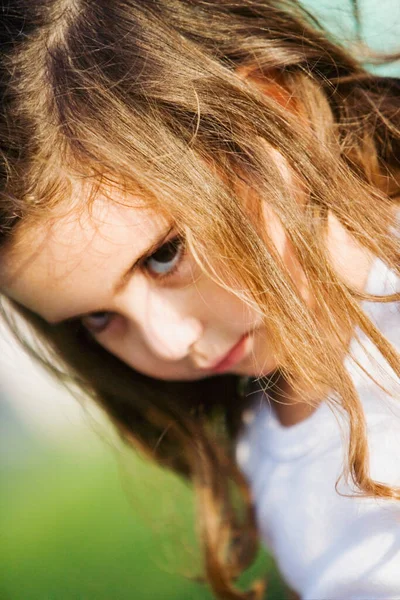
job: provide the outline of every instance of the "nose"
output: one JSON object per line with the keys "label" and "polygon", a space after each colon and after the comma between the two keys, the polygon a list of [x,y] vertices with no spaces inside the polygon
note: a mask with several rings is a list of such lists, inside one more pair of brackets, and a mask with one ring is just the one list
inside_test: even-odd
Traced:
{"label": "nose", "polygon": [[191,317],[181,318],[167,319],[163,317],[161,319],[153,316],[145,326],[145,332],[146,340],[153,353],[163,360],[170,361],[176,361],[181,360],[187,357],[191,354],[192,348],[200,337],[202,329],[199,321]]}
{"label": "nose", "polygon": [[190,313],[190,302],[184,293],[180,294],[179,290],[148,289],[140,290],[136,289],[136,293],[130,292],[124,302],[123,312],[130,324],[140,335],[143,341],[155,356],[166,361],[176,361],[184,359],[191,354],[192,348],[201,337],[203,332],[203,327],[200,320]]}

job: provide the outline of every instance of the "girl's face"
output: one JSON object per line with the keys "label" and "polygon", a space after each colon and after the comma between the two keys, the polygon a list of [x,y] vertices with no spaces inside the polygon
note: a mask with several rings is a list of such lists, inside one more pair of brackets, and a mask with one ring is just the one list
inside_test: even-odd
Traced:
{"label": "girl's face", "polygon": [[[257,313],[252,311],[243,301],[219,285],[202,272],[167,218],[150,210],[140,198],[132,198],[133,203],[115,197],[116,203],[99,195],[84,215],[73,210],[55,215],[45,224],[26,226],[17,231],[12,248],[3,259],[6,294],[54,325],[68,319],[78,320],[101,345],[137,371],[155,378],[167,380],[194,380],[221,373],[256,376],[265,375],[279,366],[271,350],[268,333]],[[328,241],[333,261],[362,289],[369,264],[348,237],[332,221]],[[280,223],[266,205],[264,211],[269,235],[307,303],[312,303],[306,283],[290,249]]]}
{"label": "girl's face", "polygon": [[155,213],[135,197],[133,207],[124,202],[113,202],[99,195],[87,212],[78,216],[74,210],[53,216],[45,225],[26,227],[17,232],[13,244],[4,261],[8,283],[4,290],[7,295],[54,325],[65,320],[78,320],[101,345],[136,370],[152,377],[168,380],[193,380],[220,373],[255,374],[271,372],[276,365],[268,345],[268,336],[259,318],[237,297],[220,286],[202,272],[167,218]]}

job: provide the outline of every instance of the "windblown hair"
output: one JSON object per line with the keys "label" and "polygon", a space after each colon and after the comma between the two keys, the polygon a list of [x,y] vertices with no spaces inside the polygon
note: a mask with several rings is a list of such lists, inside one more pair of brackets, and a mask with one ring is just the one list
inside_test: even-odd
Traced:
{"label": "windblown hair", "polygon": [[[396,80],[371,75],[294,0],[37,0],[3,3],[0,142],[1,146],[0,232],[3,249],[12,245],[17,228],[44,218],[57,203],[78,198],[79,191],[117,188],[127,193],[139,190],[176,221],[203,270],[263,315],[282,374],[296,389],[332,390],[331,399],[349,413],[348,473],[361,493],[400,500],[400,492],[370,479],[364,415],[354,385],[342,362],[355,325],[371,339],[400,377],[400,357],[360,307],[360,299],[379,300],[358,292],[340,278],[331,263],[325,244],[328,214],[333,214],[358,243],[399,273],[399,242],[392,211],[400,192],[400,85]],[[144,451],[151,459],[190,478],[197,496],[198,521],[207,579],[218,599],[261,599],[261,583],[244,593],[235,586],[236,579],[253,560],[257,547],[257,534],[250,493],[234,461],[235,438],[244,401],[237,392],[237,378],[225,375],[194,383],[162,382],[138,374],[87,337],[78,326],[65,323],[54,327],[14,302],[14,310],[23,315],[37,335],[29,350],[62,381],[70,381],[103,406],[125,440]],[[238,192],[237,181],[250,187],[261,203],[266,201],[283,225],[315,300],[316,309],[309,308],[257,219],[248,215]],[[277,149],[304,186],[306,201],[301,207],[273,159]],[[304,118],[252,83],[272,79],[283,87]],[[239,511],[231,491],[237,485],[246,511]],[[380,301],[399,300],[395,294]],[[238,76],[242,67],[248,76]]]}

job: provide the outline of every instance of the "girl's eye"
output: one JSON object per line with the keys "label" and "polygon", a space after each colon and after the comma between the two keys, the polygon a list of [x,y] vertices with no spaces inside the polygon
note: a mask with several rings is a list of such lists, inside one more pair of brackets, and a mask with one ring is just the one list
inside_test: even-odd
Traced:
{"label": "girl's eye", "polygon": [[184,249],[184,244],[183,239],[179,236],[177,236],[165,243],[156,250],[152,255],[145,259],[144,264],[145,269],[152,275],[157,276],[161,276],[171,275],[178,266],[183,255]]}
{"label": "girl's eye", "polygon": [[81,318],[81,322],[84,327],[91,333],[96,334],[100,333],[107,328],[110,322],[112,317],[112,313],[104,311],[105,312],[97,312],[89,314]]}
{"label": "girl's eye", "polygon": [[[184,254],[184,241],[180,236],[176,236],[162,245],[152,254],[143,261],[143,268],[152,275],[159,278],[170,275],[177,269]],[[80,320],[84,328],[93,334],[99,334],[107,329],[115,315],[111,312],[105,311],[99,311],[83,316]]]}

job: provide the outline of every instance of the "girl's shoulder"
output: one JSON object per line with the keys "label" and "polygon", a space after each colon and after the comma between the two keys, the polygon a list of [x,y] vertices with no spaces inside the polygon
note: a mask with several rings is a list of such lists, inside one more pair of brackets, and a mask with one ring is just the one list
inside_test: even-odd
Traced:
{"label": "girl's shoulder", "polygon": [[[327,398],[311,416],[293,426],[285,427],[279,423],[265,395],[260,391],[255,393],[250,409],[244,413],[244,424],[237,446],[237,460],[251,485],[261,537],[274,554],[280,569],[288,584],[304,598],[395,598],[400,586],[400,573],[398,567],[398,553],[400,549],[400,506],[398,502],[359,496],[350,479],[342,476],[347,457],[348,423],[347,414],[334,403],[334,398]],[[400,383],[373,345],[359,333],[354,337],[346,364],[355,384],[366,415],[368,441],[370,452],[370,472],[373,479],[394,487],[400,487]],[[392,343],[400,349],[399,303],[366,302],[364,308]],[[400,279],[381,261],[375,261],[369,277],[368,292],[378,295],[386,295],[400,290]],[[378,385],[366,375],[367,368],[373,376]]]}

